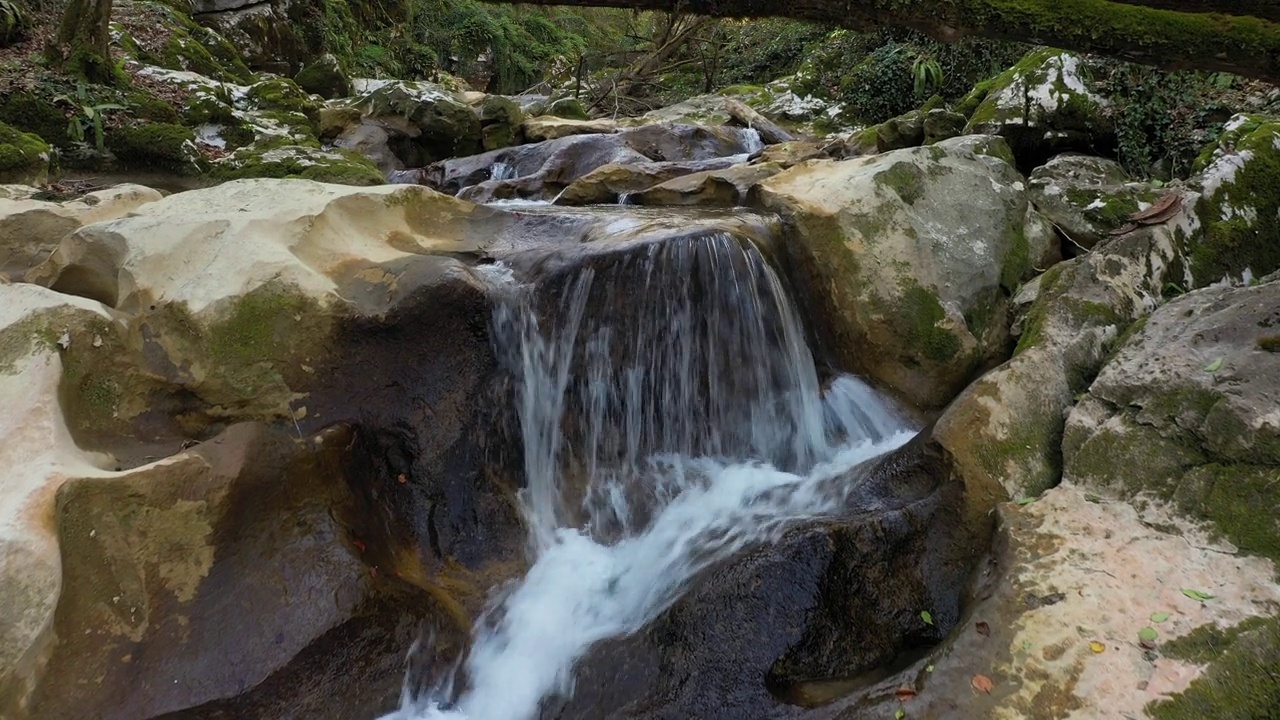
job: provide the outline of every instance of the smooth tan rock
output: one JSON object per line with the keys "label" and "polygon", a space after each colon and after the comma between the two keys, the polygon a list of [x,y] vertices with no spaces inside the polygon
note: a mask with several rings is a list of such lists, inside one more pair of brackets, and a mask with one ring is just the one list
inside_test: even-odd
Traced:
{"label": "smooth tan rock", "polygon": [[747,192],[753,185],[782,171],[784,166],[776,163],[760,163],[690,174],[664,182],[632,196],[631,201],[638,205],[698,206],[710,207],[732,207],[742,204]]}
{"label": "smooth tan rock", "polygon": [[527,142],[532,143],[563,138],[575,135],[607,133],[617,132],[619,128],[615,122],[607,119],[587,120],[576,120],[545,115],[526,119],[520,124],[523,135]]}

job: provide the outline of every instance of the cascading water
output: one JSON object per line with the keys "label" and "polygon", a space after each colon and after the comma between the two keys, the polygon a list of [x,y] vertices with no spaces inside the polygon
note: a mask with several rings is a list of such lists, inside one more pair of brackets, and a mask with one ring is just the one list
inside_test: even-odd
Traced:
{"label": "cascading water", "polygon": [[511,297],[494,314],[497,349],[516,376],[527,485],[521,496],[534,561],[527,575],[494,601],[476,628],[473,644],[456,676],[419,694],[411,677],[394,719],[531,720],[549,695],[571,693],[574,664],[595,642],[637,631],[669,606],[698,572],[756,542],[770,540],[791,522],[838,511],[854,489],[850,468],[906,442],[912,431],[865,385],[853,377],[839,377],[823,391],[795,309],[784,284],[756,246],[726,233],[708,233],[597,255],[528,286],[511,285]]}

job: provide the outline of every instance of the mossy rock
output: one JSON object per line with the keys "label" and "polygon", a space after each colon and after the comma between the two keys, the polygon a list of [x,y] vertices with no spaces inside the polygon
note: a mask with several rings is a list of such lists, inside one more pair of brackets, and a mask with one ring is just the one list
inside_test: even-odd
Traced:
{"label": "mossy rock", "polygon": [[234,45],[219,33],[195,22],[189,15],[189,9],[179,3],[146,2],[139,3],[147,14],[146,19],[160,25],[162,43],[157,47],[145,47],[119,27],[120,43],[125,51],[145,63],[169,69],[194,72],[222,82],[248,83],[252,78],[252,74]]}
{"label": "mossy rock", "polygon": [[251,85],[245,95],[250,108],[262,111],[296,113],[303,115],[313,124],[318,122],[320,106],[316,99],[292,80],[287,78],[271,78]]}
{"label": "mossy rock", "polygon": [[195,92],[185,105],[182,114],[182,121],[189,126],[195,126],[208,124],[217,125],[227,125],[238,122],[234,108],[210,92]]}
{"label": "mossy rock", "polygon": [[20,130],[37,135],[50,145],[57,147],[65,146],[70,140],[67,132],[68,120],[62,111],[52,102],[52,98],[41,95],[31,91],[15,90],[7,94],[0,94],[0,121]]}
{"label": "mossy rock", "polygon": [[483,100],[478,109],[482,127],[482,148],[487,151],[494,150],[519,144],[520,139],[520,127],[525,118],[518,105],[508,98],[491,94]]}
{"label": "mossy rock", "polygon": [[1160,196],[1160,191],[1146,183],[1132,182],[1122,166],[1109,159],[1077,154],[1063,154],[1030,173],[1028,187],[1033,204],[1069,239],[1076,254],[1094,247],[1127,224],[1131,215],[1152,205]]}
{"label": "mossy rock", "polygon": [[167,171],[194,175],[200,171],[202,159],[194,144],[195,136],[191,128],[171,123],[147,123],[111,129],[106,136],[106,144],[121,165],[130,168]]}
{"label": "mossy rock", "polygon": [[318,130],[318,137],[323,140],[330,140],[341,135],[350,128],[360,124],[362,117],[361,112],[356,108],[344,106],[331,107],[327,106],[322,108],[319,113]]}
{"label": "mossy rock", "polygon": [[1228,122],[1219,140],[1204,151],[1197,163],[1198,175],[1192,179],[1203,191],[1195,209],[1204,231],[1188,243],[1188,265],[1196,286],[1203,286],[1226,278],[1235,280],[1266,275],[1280,268],[1280,191],[1280,119],[1253,115],[1237,115]]}
{"label": "mossy rock", "polygon": [[361,110],[367,118],[397,118],[396,122],[408,122],[418,129],[419,134],[408,142],[397,145],[396,152],[402,162],[409,167],[423,166],[440,159],[470,155],[479,152],[482,146],[482,123],[476,112],[453,93],[438,85],[427,83],[391,82],[358,98],[351,105]]}
{"label": "mossy rock", "polygon": [[956,106],[959,113],[969,116],[965,134],[998,134],[1007,138],[1024,167],[1034,167],[1056,154],[1070,150],[1104,152],[1115,146],[1114,128],[1106,111],[1110,103],[1090,86],[1088,62],[1076,55],[1049,47],[1032,51],[1014,66],[992,80],[981,84]]}
{"label": "mossy rock", "polygon": [[294,76],[294,81],[304,91],[328,99],[332,99],[352,95],[352,82],[343,69],[337,57],[332,54],[327,54],[308,64]]}
{"label": "mossy rock", "polygon": [[240,149],[214,164],[209,173],[220,181],[247,178],[297,178],[329,183],[360,186],[370,186],[384,184],[384,177],[372,162],[354,153],[341,150],[322,150],[315,147],[284,145],[265,148],[256,145]]}
{"label": "mossy rock", "polygon": [[1272,720],[1280,707],[1280,678],[1275,671],[1280,665],[1280,616],[1253,618],[1227,629],[1207,625],[1161,646],[1161,654],[1209,666],[1185,691],[1153,703],[1146,708],[1151,717],[1161,720],[1200,720],[1206,718],[1231,718],[1235,720]]}
{"label": "mossy rock", "polygon": [[934,144],[938,142],[962,135],[968,120],[961,114],[941,108],[934,108],[925,112],[923,121],[924,139],[924,144]]}
{"label": "mossy rock", "polygon": [[582,120],[586,120],[590,119],[589,115],[585,108],[579,100],[575,98],[561,98],[549,104],[543,113],[545,114],[566,119]]}
{"label": "mossy rock", "polygon": [[0,123],[0,183],[9,183],[37,185],[47,181],[51,151],[51,147],[37,135],[19,131],[5,123]]}

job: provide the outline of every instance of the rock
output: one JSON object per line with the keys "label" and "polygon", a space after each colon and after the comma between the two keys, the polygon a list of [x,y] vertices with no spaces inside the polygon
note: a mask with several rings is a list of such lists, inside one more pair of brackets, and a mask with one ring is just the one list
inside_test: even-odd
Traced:
{"label": "rock", "polygon": [[[303,145],[278,145],[265,150],[257,145],[242,148],[212,163],[210,174],[221,180],[256,178],[294,178],[347,185],[370,186],[384,184],[384,174],[372,161],[354,152],[343,150],[329,151]],[[357,143],[356,147],[374,151]]]}
{"label": "rock", "polygon": [[517,104],[508,98],[496,95],[489,95],[484,97],[478,108],[482,129],[482,143],[484,150],[489,151],[520,144],[521,140],[521,125],[524,120],[524,115]]}
{"label": "rock", "polygon": [[[1273,679],[1267,674],[1276,648],[1274,629],[1269,653],[1231,658],[1251,640],[1264,640],[1248,628],[1276,627],[1276,618],[1264,620],[1280,600],[1274,565],[1264,559],[1235,556],[1226,548],[1199,538],[1178,518],[1143,519],[1129,504],[1098,496],[1068,482],[1026,505],[1001,504],[993,555],[975,589],[976,601],[967,611],[967,621],[947,641],[901,672],[892,672],[863,693],[839,702],[831,715],[842,720],[876,720],[902,710],[910,717],[935,718],[1060,717],[1250,717],[1249,708],[1272,708]],[[1142,647],[1137,633],[1146,625],[1158,631],[1154,651]],[[991,694],[975,691],[971,684],[978,673],[990,678],[994,686]],[[1185,596],[1180,589],[1200,589],[1215,596],[1203,604]],[[1174,714],[1155,714],[1152,703],[1174,703]],[[902,700],[897,692],[904,684],[920,693]],[[1225,676],[1208,663],[1227,664]],[[1115,475],[1124,475],[1130,468],[1116,464]],[[1212,687],[1214,702],[1205,702],[1205,691]],[[1161,623],[1151,619],[1158,612],[1169,616]],[[1199,655],[1182,649],[1201,647]]]}
{"label": "rock", "polygon": [[249,86],[245,94],[250,108],[262,111],[296,113],[304,116],[313,122],[318,121],[320,105],[312,96],[297,83],[287,78],[270,78]]}
{"label": "rock", "polygon": [[768,119],[764,116],[740,101],[732,98],[725,98],[726,109],[730,117],[738,123],[757,132],[764,144],[769,145],[777,144],[797,140],[792,134]]}
{"label": "rock", "polygon": [[782,171],[784,167],[776,162],[763,164],[739,165],[721,170],[713,170],[689,174],[662,183],[630,196],[630,203],[638,205],[733,207],[743,204],[749,190],[753,185]]}
{"label": "rock", "polygon": [[589,120],[590,116],[583,105],[578,99],[566,97],[555,100],[548,105],[545,110],[545,114],[555,117],[566,119],[584,121]]}
{"label": "rock", "polygon": [[72,441],[57,400],[63,367],[59,354],[59,340],[75,331],[74,343],[91,337],[81,330],[113,330],[117,320],[97,302],[66,296],[29,284],[0,284],[0,395],[7,410],[0,419],[0,461],[4,462],[5,480],[0,487],[0,713],[14,718],[19,698],[27,696],[53,640],[52,625],[62,583],[57,531],[51,511],[54,491],[69,475],[93,472],[104,459],[81,452]]}
{"label": "rock", "polygon": [[186,12],[185,3],[127,3],[112,9],[112,40],[129,58],[145,64],[174,70],[197,73],[219,82],[243,83],[252,82],[252,74],[242,58],[240,49],[218,32],[195,22]]}
{"label": "rock", "polygon": [[[833,518],[799,523],[774,543],[755,547],[702,573],[674,605],[642,630],[629,637],[599,643],[579,665],[573,697],[554,709],[556,718],[600,718],[617,712],[633,718],[794,718],[799,705],[814,705],[828,700],[834,688],[820,686],[833,680],[841,694],[861,689],[868,673],[911,649],[939,642],[961,619],[961,602],[968,573],[991,531],[989,516],[978,525],[965,524],[971,515],[948,467],[946,454],[929,441],[927,432],[909,445],[841,479],[861,488]],[[930,610],[927,624],[918,609]]]}
{"label": "rock", "polygon": [[1130,182],[1128,175],[1118,163],[1106,159],[1074,154],[1063,154],[1033,171],[1029,179],[1029,191],[1033,204],[1081,251],[1090,249],[1127,223],[1129,217],[1140,210],[1145,210],[1159,197],[1159,193],[1146,184]]}
{"label": "rock", "polygon": [[919,146],[925,142],[924,117],[919,111],[912,111],[903,115],[889,120],[876,126],[876,151],[881,152],[887,152],[893,150]]}
{"label": "rock", "polygon": [[670,179],[703,171],[724,169],[745,161],[745,155],[710,160],[683,162],[648,162],[629,164],[610,164],[604,165],[576,180],[555,198],[555,203],[561,205],[581,205],[614,203],[620,201],[620,197],[645,190]]}
{"label": "rock", "polygon": [[1103,154],[1115,144],[1114,128],[1106,112],[1109,102],[1091,87],[1083,58],[1051,47],[1031,51],[1016,65],[997,77],[981,84],[958,106],[969,118],[965,134],[997,134],[1006,138],[1023,167],[1034,167],[1056,154],[1071,150]]}
{"label": "rock", "polygon": [[349,104],[362,110],[366,119],[379,123],[385,129],[395,131],[398,138],[391,147],[406,167],[421,167],[439,159],[469,155],[481,149],[482,137],[481,120],[471,108],[452,92],[432,83],[395,81],[386,83],[364,93]]}
{"label": "rock", "polygon": [[292,75],[324,53],[324,49],[313,44],[302,30],[308,22],[315,23],[315,17],[306,17],[311,3],[284,0],[246,3],[241,6],[213,11],[196,11],[196,19],[230,41],[247,66],[256,71],[272,72],[283,75]]}
{"label": "rock", "polygon": [[1035,299],[1023,320],[1018,345],[1012,358],[965,389],[937,421],[936,433],[940,443],[951,452],[970,492],[1015,499],[1033,497],[1058,484],[1061,477],[1061,441],[1066,415],[1076,395],[1086,390],[1122,333],[1136,320],[1164,302],[1163,293],[1169,282],[1184,282],[1180,248],[1195,226],[1195,218],[1183,215],[1176,224],[1146,227],[1127,235],[1109,239],[1085,255],[1054,267],[1034,282]]}
{"label": "rock", "polygon": [[1280,162],[1280,120],[1257,115],[1237,115],[1227,123],[1219,140],[1205,150],[1197,161],[1193,183],[1202,193],[1195,210],[1203,225],[1203,235],[1193,240],[1188,259],[1190,273],[1197,287],[1225,279],[1249,279],[1263,276],[1280,268],[1280,224],[1274,220],[1280,216],[1280,200],[1274,191],[1274,172]]}
{"label": "rock", "polygon": [[66,235],[84,225],[125,216],[144,204],[160,200],[162,196],[158,191],[138,185],[126,184],[89,193],[81,198],[60,203],[32,199],[0,200],[0,276],[7,275],[16,279],[24,273],[44,261]]}
{"label": "rock", "polygon": [[371,122],[362,122],[345,130],[333,140],[334,147],[351,152],[375,164],[384,177],[389,177],[391,173],[405,169],[403,164],[390,147],[392,137],[381,125]]}
{"label": "rock", "polygon": [[0,122],[0,183],[11,183],[37,185],[47,181],[51,148],[37,135],[21,132],[6,124]]}
{"label": "rock", "polygon": [[753,157],[753,162],[760,164],[779,164],[785,169],[806,160],[830,157],[827,143],[815,141],[799,140],[767,146],[758,155]]}
{"label": "rock", "polygon": [[575,135],[618,132],[618,125],[613,121],[608,119],[586,120],[574,120],[557,118],[547,115],[526,119],[521,126],[521,131],[528,142],[534,143],[562,138]]}
{"label": "rock", "polygon": [[1132,501],[1141,509],[1148,504],[1169,505],[1190,519],[1207,523],[1214,532],[1245,552],[1280,559],[1280,528],[1275,519],[1280,508],[1280,417],[1276,411],[1280,387],[1280,286],[1275,281],[1252,287],[1211,287],[1174,299],[1137,324],[1068,417],[1063,443],[1064,477],[1080,486]]}
{"label": "rock", "polygon": [[173,173],[183,175],[199,175],[205,167],[205,160],[195,143],[197,137],[191,129],[177,123],[146,123],[119,127],[107,136],[106,146],[120,165],[127,168]]}
{"label": "rock", "polygon": [[330,140],[361,124],[362,115],[358,109],[347,106],[323,106],[318,113],[318,137],[322,140]]}
{"label": "rock", "polygon": [[308,93],[330,99],[352,95],[353,90],[350,78],[344,72],[338,59],[333,54],[329,53],[307,64],[294,76],[294,80],[301,89]]}
{"label": "rock", "polygon": [[924,143],[928,145],[962,135],[968,120],[961,114],[941,108],[935,108],[925,113],[923,120]]}
{"label": "rock", "polygon": [[752,206],[781,213],[797,230],[786,250],[808,287],[825,289],[821,297],[812,298],[822,332],[842,367],[854,368],[891,387],[920,408],[941,408],[985,366],[1005,357],[1009,333],[1004,315],[1008,296],[1032,270],[1030,245],[1026,233],[1029,207],[1020,175],[1000,159],[953,147],[951,140],[927,148],[907,149],[849,161],[809,161],[759,183],[752,191]]}

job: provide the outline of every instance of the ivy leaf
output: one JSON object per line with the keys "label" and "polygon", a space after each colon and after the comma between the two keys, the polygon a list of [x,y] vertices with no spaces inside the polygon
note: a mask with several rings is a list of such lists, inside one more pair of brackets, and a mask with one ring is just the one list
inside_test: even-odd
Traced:
{"label": "ivy leaf", "polygon": [[1149,642],[1154,642],[1158,637],[1158,632],[1153,628],[1148,626],[1143,628],[1138,631],[1138,636],[1140,641]]}
{"label": "ivy leaf", "polygon": [[1203,369],[1208,373],[1214,373],[1222,367],[1224,361],[1224,357],[1219,357]]}
{"label": "ivy leaf", "polygon": [[1168,612],[1153,612],[1150,617],[1150,621],[1154,623],[1162,623],[1168,620],[1170,616]]}
{"label": "ivy leaf", "polygon": [[931,614],[928,610],[924,610],[920,612],[920,617],[924,623],[931,626],[934,624],[933,619]]}
{"label": "ivy leaf", "polygon": [[1201,603],[1213,598],[1214,596],[1205,592],[1193,589],[1184,588],[1181,592],[1187,597]]}

